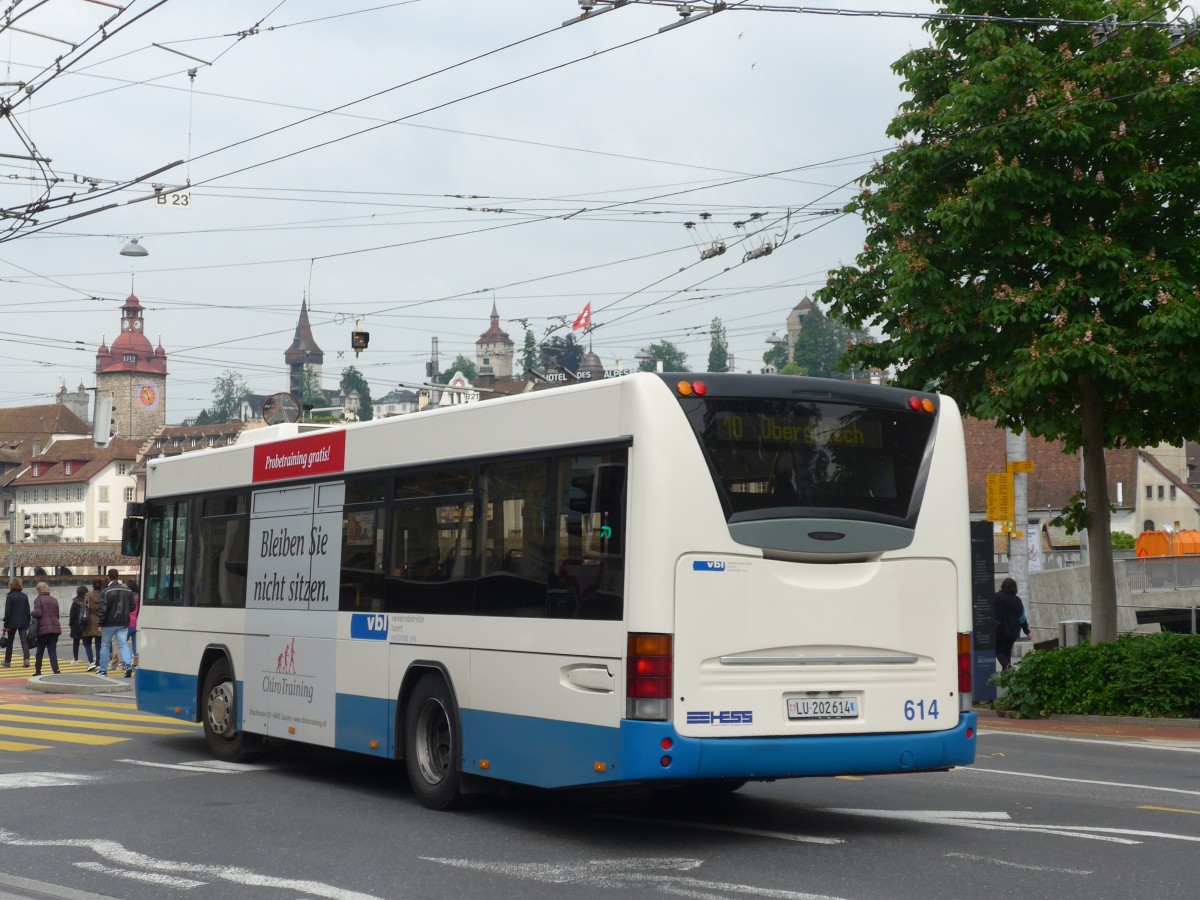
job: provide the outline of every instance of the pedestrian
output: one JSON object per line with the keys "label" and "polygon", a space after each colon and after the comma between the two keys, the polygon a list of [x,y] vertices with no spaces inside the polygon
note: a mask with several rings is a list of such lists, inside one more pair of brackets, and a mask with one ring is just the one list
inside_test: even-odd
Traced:
{"label": "pedestrian", "polygon": [[[999,590],[993,597],[993,612],[996,623],[996,657],[1003,671],[1011,667],[1012,649],[1022,629],[1021,621],[1024,616],[1024,606],[1017,592],[1016,581],[1010,577],[1004,579]],[[1027,624],[1024,629],[1028,631]]]}
{"label": "pedestrian", "polygon": [[60,674],[57,653],[57,645],[61,631],[59,602],[50,593],[49,584],[40,581],[36,586],[38,591],[31,614],[38,622],[35,668],[34,677],[42,675],[42,661],[44,653],[48,650],[50,664],[53,674]]}
{"label": "pedestrian", "polygon": [[86,653],[88,664],[92,662],[91,648],[90,643],[85,642],[83,636],[83,629],[90,616],[90,610],[87,603],[88,586],[84,585],[78,585],[69,613],[68,619],[70,636],[72,640],[72,652],[73,662],[80,663],[80,647],[82,643]]}
{"label": "pedestrian", "polygon": [[86,671],[94,671],[98,669],[100,661],[100,650],[101,632],[100,619],[101,593],[104,583],[100,577],[92,580],[92,590],[87,593],[86,598],[89,614],[82,630],[84,644],[89,661],[89,665]]}
{"label": "pedestrian", "polygon": [[133,599],[133,594],[125,584],[118,580],[119,574],[116,568],[108,569],[108,583],[101,594],[99,619],[102,631],[100,654],[99,675],[107,676],[111,651],[110,646],[112,638],[116,638],[121,659],[124,665],[126,678],[132,677],[132,660],[130,650],[127,642],[129,622]]}
{"label": "pedestrian", "polygon": [[137,666],[138,656],[136,637],[137,626],[137,617],[140,607],[140,586],[137,580],[130,580],[126,583],[133,595],[128,634],[133,666]]}
{"label": "pedestrian", "polygon": [[30,623],[30,603],[28,597],[22,590],[23,584],[19,578],[12,578],[9,583],[10,590],[6,597],[3,621],[4,632],[8,638],[2,666],[6,668],[10,667],[11,659],[15,641],[19,638],[22,650],[24,667],[28,668],[30,664],[29,649],[26,631]]}

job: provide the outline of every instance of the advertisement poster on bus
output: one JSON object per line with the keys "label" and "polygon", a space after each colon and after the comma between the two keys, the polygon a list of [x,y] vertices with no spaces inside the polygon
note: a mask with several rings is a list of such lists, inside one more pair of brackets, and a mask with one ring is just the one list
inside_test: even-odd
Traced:
{"label": "advertisement poster on bus", "polygon": [[327,746],[335,745],[335,651],[341,547],[341,513],[345,492],[343,482],[258,490],[252,496],[250,531],[251,552],[247,574],[247,627],[243,725],[249,731]]}

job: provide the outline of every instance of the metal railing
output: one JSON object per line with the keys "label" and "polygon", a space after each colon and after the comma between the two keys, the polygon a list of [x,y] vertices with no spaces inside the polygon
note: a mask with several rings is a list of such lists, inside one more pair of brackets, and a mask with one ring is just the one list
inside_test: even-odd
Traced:
{"label": "metal railing", "polygon": [[1127,559],[1117,563],[1125,565],[1131,592],[1139,592],[1191,590],[1200,589],[1200,556],[1176,556]]}

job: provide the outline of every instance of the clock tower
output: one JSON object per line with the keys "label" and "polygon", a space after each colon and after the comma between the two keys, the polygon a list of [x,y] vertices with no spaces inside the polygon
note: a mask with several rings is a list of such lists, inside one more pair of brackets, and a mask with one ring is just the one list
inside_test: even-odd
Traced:
{"label": "clock tower", "polygon": [[116,422],[119,436],[131,440],[145,439],[166,422],[166,353],[160,342],[155,348],[144,334],[145,324],[143,309],[137,297],[131,294],[121,308],[120,333],[109,348],[103,339],[97,353],[96,374],[97,397],[111,397],[113,401],[113,417]]}

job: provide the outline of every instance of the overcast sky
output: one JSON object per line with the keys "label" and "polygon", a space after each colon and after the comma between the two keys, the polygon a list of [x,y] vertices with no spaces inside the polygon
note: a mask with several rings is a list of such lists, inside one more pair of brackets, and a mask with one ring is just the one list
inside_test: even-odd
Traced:
{"label": "overcast sky", "polygon": [[[592,347],[611,368],[654,341],[670,340],[702,371],[707,365],[710,321],[722,319],[738,370],[758,370],[771,331],[782,332],[788,310],[823,283],[825,271],[860,252],[864,230],[855,218],[828,214],[850,199],[853,183],[892,143],[883,133],[902,97],[890,63],[927,39],[918,21],[731,9],[659,34],[680,16],[663,6],[633,5],[563,28],[580,11],[576,0],[355,2],[340,0],[135,0],[107,31],[147,13],[79,59],[65,41],[83,45],[113,9],[89,0],[51,0],[27,16],[0,36],[9,98],[25,96],[15,82],[42,83],[60,53],[72,64],[17,106],[12,123],[0,120],[0,154],[26,155],[18,129],[59,179],[50,196],[79,192],[75,203],[37,214],[40,230],[0,244],[0,308],[3,312],[0,406],[50,403],[60,383],[94,385],[95,351],[103,335],[111,344],[130,285],[146,309],[146,334],[169,353],[168,422],[194,416],[211,400],[214,377],[236,370],[260,393],[286,389],[284,358],[304,296],[324,359],[324,387],[334,387],[344,367],[357,365],[378,398],[400,382],[421,381],[435,336],[443,369],[459,352],[471,358],[493,304],[518,348],[526,331],[564,335],[586,303],[593,304]],[[0,156],[0,197],[8,210],[42,196],[41,170],[33,163]],[[151,182],[173,188],[191,181],[191,207],[185,210],[144,202]],[[864,0],[859,9],[929,12],[927,0]],[[181,160],[141,185],[96,200],[87,178],[105,190]],[[354,323],[371,334],[370,348],[356,360],[349,346]],[[118,254],[136,236],[151,254],[136,260]],[[700,250],[720,240],[726,253],[701,261]],[[745,254],[770,242],[771,255],[744,261]]]}

